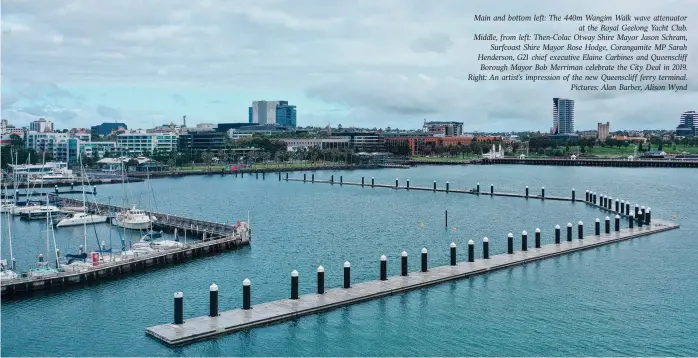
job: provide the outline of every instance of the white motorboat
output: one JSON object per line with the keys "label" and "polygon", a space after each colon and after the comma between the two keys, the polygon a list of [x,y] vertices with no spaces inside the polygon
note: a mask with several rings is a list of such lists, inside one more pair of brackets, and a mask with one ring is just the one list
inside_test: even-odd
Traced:
{"label": "white motorboat", "polygon": [[116,216],[114,224],[120,227],[128,229],[137,230],[144,230],[150,228],[152,223],[155,218],[149,215],[145,212],[143,210],[137,209],[135,205],[130,209],[116,214]]}
{"label": "white motorboat", "polygon": [[11,213],[15,207],[16,207],[14,203],[9,203],[5,204],[1,204],[0,207],[0,213]]}
{"label": "white motorboat", "polygon": [[50,205],[43,205],[37,206],[29,210],[23,211],[20,214],[23,219],[42,219],[46,218],[48,214],[55,214],[60,212],[60,209],[58,207]]}
{"label": "white motorboat", "polygon": [[58,227],[73,226],[86,224],[103,223],[107,221],[107,217],[102,215],[90,214],[82,212],[77,212],[79,213],[74,213],[69,216],[62,219],[58,222],[56,226]]}
{"label": "white motorboat", "polygon": [[11,210],[12,215],[22,215],[30,212],[47,211],[55,212],[60,211],[58,207],[54,205],[48,205],[34,204],[34,203],[29,205],[23,206],[16,206]]}
{"label": "white motorboat", "polygon": [[0,280],[3,281],[10,280],[18,278],[18,275],[7,266],[7,263],[5,259],[1,259],[3,260],[0,260]]}

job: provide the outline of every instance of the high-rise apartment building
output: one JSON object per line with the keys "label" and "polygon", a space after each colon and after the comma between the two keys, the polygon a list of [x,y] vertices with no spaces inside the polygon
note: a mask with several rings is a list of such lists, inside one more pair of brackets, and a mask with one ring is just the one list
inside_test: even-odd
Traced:
{"label": "high-rise apartment building", "polygon": [[680,123],[676,130],[676,135],[686,137],[696,136],[698,133],[698,113],[695,111],[687,111],[682,114],[680,118]]}
{"label": "high-rise apartment building", "polygon": [[288,101],[254,101],[252,107],[248,107],[248,122],[250,123],[262,125],[275,125],[296,126],[296,106],[289,105]]}
{"label": "high-rise apartment building", "polygon": [[597,123],[597,137],[599,141],[606,141],[609,135],[610,123],[606,121],[605,125],[604,123]]}
{"label": "high-rise apartment building", "polygon": [[553,98],[553,135],[564,134],[570,134],[574,133],[574,100],[559,98]]}
{"label": "high-rise apartment building", "polygon": [[53,122],[49,120],[43,119],[45,118],[41,118],[38,120],[34,121],[30,123],[30,131],[41,132],[53,132],[54,130]]}
{"label": "high-rise apartment building", "polygon": [[426,119],[423,126],[423,130],[428,133],[435,133],[450,137],[453,136],[458,136],[462,135],[463,129],[463,122],[427,122]]}

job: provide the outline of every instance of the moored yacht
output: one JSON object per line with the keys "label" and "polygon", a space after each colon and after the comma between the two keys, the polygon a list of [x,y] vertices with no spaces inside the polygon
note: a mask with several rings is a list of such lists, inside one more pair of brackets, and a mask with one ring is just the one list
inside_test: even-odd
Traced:
{"label": "moored yacht", "polygon": [[103,223],[107,221],[107,217],[102,215],[90,214],[82,212],[78,212],[72,214],[69,216],[62,219],[58,222],[56,226],[58,227],[73,226],[86,224]]}
{"label": "moored yacht", "polygon": [[18,275],[7,266],[7,262],[5,259],[1,259],[3,260],[0,260],[0,280],[3,281],[10,280],[18,278]]}
{"label": "moored yacht", "polygon": [[50,205],[41,205],[32,208],[28,210],[21,212],[21,218],[30,220],[35,219],[42,219],[46,218],[50,214],[56,214],[60,212],[60,210],[58,207]]}
{"label": "moored yacht", "polygon": [[114,224],[120,227],[128,229],[137,230],[144,230],[150,228],[153,221],[155,221],[155,217],[149,215],[144,211],[139,209],[138,210],[134,204],[131,209],[121,212],[116,214],[116,216]]}

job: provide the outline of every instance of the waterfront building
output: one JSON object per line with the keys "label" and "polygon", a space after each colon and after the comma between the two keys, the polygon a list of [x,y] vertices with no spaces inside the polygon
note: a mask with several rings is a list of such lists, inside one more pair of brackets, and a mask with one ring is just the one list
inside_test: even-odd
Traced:
{"label": "waterfront building", "polygon": [[277,125],[249,125],[245,126],[241,126],[236,128],[232,128],[227,131],[229,137],[233,140],[237,140],[242,138],[251,136],[255,134],[264,135],[282,134],[286,134],[290,132],[294,132],[293,128]]}
{"label": "waterfront building", "polygon": [[687,137],[695,137],[698,133],[698,113],[695,111],[687,111],[682,114],[680,118],[680,123],[676,130],[676,136]]}
{"label": "waterfront building", "polygon": [[79,144],[81,153],[88,157],[94,157],[96,153],[96,156],[103,157],[117,152],[117,142],[98,142],[84,141],[80,141]]}
{"label": "waterfront building", "polygon": [[276,124],[289,127],[296,128],[296,106],[285,104],[287,105],[278,105],[276,108]]}
{"label": "waterfront building", "polygon": [[99,136],[107,136],[111,134],[115,131],[124,131],[128,129],[127,124],[118,122],[110,123],[106,123],[106,122],[99,125],[92,126],[90,131],[92,135]]}
{"label": "waterfront building", "polygon": [[214,131],[226,133],[231,129],[238,129],[242,127],[251,127],[250,123],[246,122],[239,122],[235,123],[218,123]]}
{"label": "waterfront building", "polygon": [[441,134],[445,136],[458,136],[462,135],[463,129],[463,122],[441,122],[437,121],[427,122],[425,119],[423,127],[424,132],[435,134]]}
{"label": "waterfront building", "polygon": [[619,135],[621,136],[616,136],[612,137],[614,140],[631,142],[638,143],[645,143],[647,142],[647,138],[641,137],[635,137],[625,136]]}
{"label": "waterfront building", "polygon": [[125,133],[117,136],[117,147],[119,152],[123,154],[151,154],[157,149],[158,151],[165,152],[177,151],[179,139],[179,136],[173,133]]}
{"label": "waterfront building", "polygon": [[[61,161],[68,161],[69,153],[68,141],[70,137],[68,133],[39,132],[37,131],[28,131],[25,136],[25,148],[32,149],[40,153],[46,153],[56,160]],[[74,146],[77,144],[73,143],[71,144]]]}
{"label": "waterfront building", "polygon": [[[426,134],[421,135],[399,136],[385,136],[385,147],[393,149],[399,148],[405,146],[409,148],[409,155],[423,155],[439,147],[445,147],[463,145],[468,145],[473,142],[474,138],[472,137],[438,137]],[[481,137],[482,141],[488,137]]]}
{"label": "waterfront building", "polygon": [[179,136],[179,150],[186,152],[204,150],[218,150],[227,148],[227,144],[229,143],[229,139],[226,133],[211,131],[199,131],[197,132],[189,132]]}
{"label": "waterfront building", "polygon": [[385,149],[385,137],[382,135],[377,133],[363,132],[344,132],[340,133],[330,133],[331,136],[350,137],[350,145],[353,150],[357,152],[383,152]]}
{"label": "waterfront building", "polygon": [[253,123],[253,107],[249,107],[248,110],[248,123]]}
{"label": "waterfront building", "polygon": [[351,145],[350,141],[351,141],[350,137],[338,137],[334,138],[285,138],[279,140],[286,144],[288,151],[293,151],[297,149],[315,147],[323,149],[329,149],[334,148],[338,149],[345,148],[349,148]]}
{"label": "waterfront building", "polygon": [[44,119],[45,118],[41,118],[38,120],[34,121],[30,123],[30,131],[41,132],[53,132],[54,130],[54,125],[52,121]]}
{"label": "waterfront building", "polygon": [[598,140],[603,142],[606,141],[609,135],[610,123],[606,121],[605,125],[604,123],[597,123],[597,136]]}
{"label": "waterfront building", "polygon": [[558,135],[574,133],[574,100],[559,98],[553,98],[553,128],[551,134]]}

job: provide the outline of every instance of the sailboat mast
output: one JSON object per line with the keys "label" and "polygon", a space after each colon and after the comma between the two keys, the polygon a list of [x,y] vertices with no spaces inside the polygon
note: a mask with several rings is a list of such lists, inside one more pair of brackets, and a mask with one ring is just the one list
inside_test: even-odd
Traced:
{"label": "sailboat mast", "polygon": [[[12,242],[11,222],[10,219],[11,215],[8,213],[7,217],[8,235],[10,254],[10,258],[11,262],[15,262],[14,261]],[[7,184],[5,184],[5,190],[7,193]],[[14,270],[14,266],[12,269]]]}
{"label": "sailboat mast", "polygon": [[[56,269],[59,269],[60,266],[59,263],[58,251],[55,236],[55,232],[53,231],[53,227],[51,224],[50,229],[52,234],[54,250],[54,253],[56,265]],[[51,216],[51,212],[47,212],[47,218],[49,218],[49,220]],[[48,258],[48,253],[47,255],[47,260]],[[52,220],[51,223],[52,225]]]}
{"label": "sailboat mast", "polygon": [[[83,207],[83,211],[86,215],[87,213],[87,204],[85,192],[84,171],[82,165],[82,156],[79,156],[79,161],[81,177],[82,193]],[[84,217],[83,219],[83,223],[84,247],[86,251],[87,249],[87,223]]]}
{"label": "sailboat mast", "polygon": [[[47,258],[50,251],[49,238],[49,215],[48,210],[47,208],[46,223],[46,252]],[[47,207],[48,205],[48,193],[46,194],[47,202]]]}

